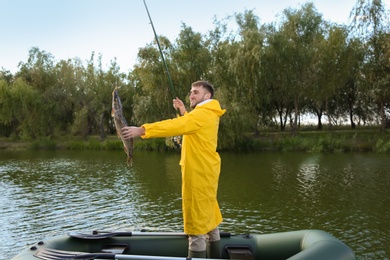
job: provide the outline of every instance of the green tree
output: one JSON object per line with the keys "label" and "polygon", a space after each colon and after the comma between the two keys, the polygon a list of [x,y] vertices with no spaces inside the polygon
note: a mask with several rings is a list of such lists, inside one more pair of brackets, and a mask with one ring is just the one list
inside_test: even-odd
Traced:
{"label": "green tree", "polygon": [[17,78],[12,85],[10,91],[10,97],[12,120],[12,125],[13,125],[16,137],[24,137],[35,138],[41,136],[45,136],[47,132],[46,133],[47,123],[46,114],[41,112],[44,110],[44,100],[40,92],[29,85],[21,78]]}
{"label": "green tree", "polygon": [[59,103],[58,109],[59,115],[58,120],[56,123],[57,129],[59,134],[63,134],[67,133],[71,131],[71,127],[74,121],[75,112],[76,104],[78,103],[79,91],[83,84],[83,78],[82,65],[80,59],[69,59],[67,60],[62,60],[57,63],[55,67],[56,82],[54,87],[57,91],[58,98],[62,99]]}
{"label": "green tree", "polygon": [[[345,28],[335,25],[331,25],[324,36],[318,37],[314,44],[315,47],[313,53],[314,57],[311,70],[312,87],[308,91],[307,95],[309,99],[308,111],[313,112],[317,115],[318,121],[318,129],[322,129],[321,116],[325,112],[328,118],[329,129],[331,128],[333,116],[337,118],[342,115],[336,113],[336,109],[339,105],[336,93],[341,93],[345,91],[344,87],[349,76],[343,66],[346,65],[344,54],[346,50],[348,33]],[[343,89],[340,91],[337,89]]]}
{"label": "green tree", "polygon": [[366,52],[364,73],[365,77],[366,92],[370,95],[378,109],[378,113],[381,121],[381,131],[385,130],[387,118],[385,110],[390,100],[390,83],[388,73],[388,68],[387,45],[389,30],[389,23],[386,11],[383,2],[380,0],[358,0],[357,3],[352,12],[353,20],[352,26],[355,30],[356,34],[361,36],[366,47]]}
{"label": "green tree", "polygon": [[174,79],[177,96],[184,100],[187,95],[192,82],[202,79],[208,79],[211,59],[211,55],[210,54],[203,36],[199,33],[194,32],[191,28],[182,23],[182,28],[175,42],[175,47],[172,53],[172,59],[171,63],[175,65],[172,71],[172,76]]}
{"label": "green tree", "polygon": [[294,116],[292,124],[293,133],[296,131],[298,124],[298,120],[306,93],[313,86],[313,79],[311,76],[311,67],[313,62],[313,53],[315,50],[313,47],[317,39],[323,35],[324,29],[324,21],[321,14],[318,13],[312,3],[306,3],[298,10],[286,9],[284,12],[284,21],[281,26],[281,31],[285,34],[288,39],[288,46],[286,49],[290,51],[288,56],[290,60],[287,64],[288,67],[281,73],[286,73],[290,76],[288,82],[290,85],[289,90],[291,94],[294,106],[293,108]]}
{"label": "green tree", "polygon": [[45,122],[40,126],[35,127],[45,129],[44,135],[49,136],[54,134],[58,123],[62,117],[62,108],[61,104],[64,99],[64,93],[56,85],[55,63],[54,58],[51,54],[40,50],[36,46],[29,50],[29,55],[27,63],[20,62],[20,71],[16,74],[16,78],[20,78],[40,94],[42,101],[42,105],[40,113],[44,116]]}
{"label": "green tree", "polygon": [[263,46],[265,39],[265,29],[260,25],[259,18],[251,11],[246,11],[242,14],[236,14],[236,22],[238,26],[238,36],[239,42],[232,42],[232,50],[234,54],[229,58],[229,68],[234,76],[234,82],[235,88],[229,90],[234,93],[233,100],[242,106],[246,107],[249,114],[247,118],[247,124],[251,125],[252,131],[256,133],[260,116],[263,112],[265,105],[266,95],[265,90],[261,81],[261,63],[263,51]]}
{"label": "green tree", "polygon": [[288,36],[282,31],[277,31],[274,24],[267,25],[267,40],[266,45],[263,51],[264,52],[261,63],[261,72],[262,78],[261,82],[266,90],[266,94],[268,98],[267,103],[269,106],[269,110],[268,114],[269,118],[269,122],[273,122],[274,112],[272,111],[276,111],[277,119],[281,131],[285,130],[288,117],[292,111],[293,105],[293,97],[291,91],[290,65],[293,61],[291,59],[291,52],[294,51]]}
{"label": "green tree", "polygon": [[7,137],[10,135],[11,131],[11,125],[14,117],[13,110],[13,101],[11,97],[10,85],[8,84],[6,80],[2,79],[0,79],[0,128],[5,130],[4,131],[4,132]]}
{"label": "green tree", "polygon": [[5,69],[5,68],[2,67],[0,71],[0,80],[5,80],[9,85],[13,80],[14,76],[13,75],[10,71]]}
{"label": "green tree", "polygon": [[234,60],[236,56],[238,43],[234,41],[235,35],[227,31],[227,26],[226,21],[215,21],[216,26],[214,30],[210,31],[207,37],[207,45],[211,56],[210,69],[208,80],[214,85],[216,92],[215,98],[219,100],[222,107],[227,109],[227,111],[220,121],[219,140],[218,144],[219,148],[227,150],[245,146],[247,142],[246,132],[253,131],[253,125],[249,119],[251,106],[245,105],[236,96],[236,88],[238,87],[236,83],[236,76],[234,72],[234,68],[230,61]]}
{"label": "green tree", "polygon": [[34,47],[29,50],[29,56],[27,62],[19,62],[20,72],[16,73],[16,77],[20,77],[28,84],[38,90],[43,94],[54,84],[55,80],[54,69],[53,71],[55,61],[53,56],[49,53],[42,51],[37,47]]}
{"label": "green tree", "polygon": [[356,38],[353,38],[346,41],[340,57],[340,65],[339,65],[341,84],[339,88],[336,89],[336,101],[337,99],[336,109],[340,111],[347,111],[352,130],[356,127],[355,116],[359,118],[365,118],[367,113],[365,110],[366,105],[368,102],[361,88],[361,72],[364,56],[364,52],[360,40]]}
{"label": "green tree", "polygon": [[119,73],[119,67],[116,62],[116,60],[112,61],[108,75],[103,69],[101,59],[102,61],[102,54],[98,55],[97,62],[97,66],[95,63],[95,53],[92,53],[91,57],[83,71],[83,76],[84,80],[81,86],[78,87],[78,92],[76,106],[74,116],[74,122],[72,126],[72,132],[75,134],[81,134],[84,138],[93,133],[99,133],[101,139],[105,138],[110,120],[111,102],[111,93],[116,85],[121,85],[124,76]]}
{"label": "green tree", "polygon": [[[138,59],[132,71],[131,81],[135,88],[134,104],[136,104],[133,111],[134,115],[134,122],[138,123],[150,122],[167,118],[174,116],[175,112],[172,106],[173,93],[171,93],[169,82],[161,56],[156,43],[152,43],[147,45],[145,48],[141,48],[138,53]],[[160,36],[159,40],[166,63],[171,74],[174,75],[172,56],[174,49],[174,47],[170,41],[165,37]]]}

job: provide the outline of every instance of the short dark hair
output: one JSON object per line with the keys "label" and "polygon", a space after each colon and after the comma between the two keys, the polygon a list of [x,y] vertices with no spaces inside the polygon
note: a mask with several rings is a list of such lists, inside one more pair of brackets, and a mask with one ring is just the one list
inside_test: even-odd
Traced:
{"label": "short dark hair", "polygon": [[207,90],[211,95],[210,99],[211,98],[213,98],[214,94],[214,88],[209,82],[205,81],[198,81],[191,83],[193,84],[191,85],[196,87],[201,86]]}

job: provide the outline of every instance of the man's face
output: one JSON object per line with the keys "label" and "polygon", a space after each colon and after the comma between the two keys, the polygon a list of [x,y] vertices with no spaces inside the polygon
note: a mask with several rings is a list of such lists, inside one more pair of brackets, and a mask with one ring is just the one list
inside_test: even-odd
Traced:
{"label": "man's face", "polygon": [[190,106],[192,109],[196,107],[196,105],[211,97],[211,94],[202,86],[192,86],[191,88],[189,97],[190,101]]}

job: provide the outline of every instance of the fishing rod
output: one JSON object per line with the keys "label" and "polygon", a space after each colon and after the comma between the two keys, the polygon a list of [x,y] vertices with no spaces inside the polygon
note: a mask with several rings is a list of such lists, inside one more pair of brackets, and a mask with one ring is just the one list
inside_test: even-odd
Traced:
{"label": "fishing rod", "polygon": [[177,97],[175,91],[172,80],[170,75],[169,70],[164,57],[159,41],[153,23],[148,9],[145,0],[143,0],[151,25],[153,30],[154,34],[159,50],[163,63],[165,67],[166,72],[168,77],[169,82],[170,92],[172,96],[172,99],[174,99]]}
{"label": "fishing rod", "polygon": [[[170,75],[169,70],[164,57],[158,38],[157,34],[154,27],[149,11],[147,7],[146,2],[147,1],[143,0],[145,8],[147,12],[154,34],[159,50],[168,78],[169,82],[170,92],[172,96],[172,99],[175,99],[177,97],[175,91],[172,80]],[[183,139],[179,136],[174,136],[173,138],[172,136],[172,141],[176,147],[177,148],[180,150],[181,148],[181,139]],[[175,108],[177,116],[180,116],[180,113],[177,108],[176,110]]]}

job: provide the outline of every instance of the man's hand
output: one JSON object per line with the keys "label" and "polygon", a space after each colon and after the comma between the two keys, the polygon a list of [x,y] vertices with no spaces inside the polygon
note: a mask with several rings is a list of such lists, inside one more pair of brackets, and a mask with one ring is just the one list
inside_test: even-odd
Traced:
{"label": "man's hand", "polygon": [[126,127],[123,127],[121,131],[122,136],[124,139],[128,139],[137,137],[145,134],[145,128],[141,127],[130,126]]}
{"label": "man's hand", "polygon": [[173,99],[173,106],[174,108],[179,110],[179,113],[182,117],[186,111],[185,105],[184,105],[183,101],[176,97],[177,98]]}

